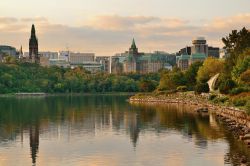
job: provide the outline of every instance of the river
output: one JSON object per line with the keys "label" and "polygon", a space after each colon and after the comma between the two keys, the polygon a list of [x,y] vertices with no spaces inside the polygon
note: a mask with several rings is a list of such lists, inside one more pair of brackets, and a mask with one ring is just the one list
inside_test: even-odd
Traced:
{"label": "river", "polygon": [[24,166],[33,165],[42,166],[95,165],[106,166],[118,165],[131,166],[136,165],[161,166],[165,165],[174,166],[206,166],[239,165],[240,161],[240,156],[244,155],[247,159],[250,158],[250,153],[246,146],[234,139],[230,132],[226,131],[222,123],[216,119],[214,115],[210,114],[199,114],[195,113],[186,105],[178,105],[174,104],[162,105],[151,105],[129,104],[127,100],[129,96],[123,95],[84,95],[80,96],[14,97],[0,98],[0,165],[13,166],[19,165]]}

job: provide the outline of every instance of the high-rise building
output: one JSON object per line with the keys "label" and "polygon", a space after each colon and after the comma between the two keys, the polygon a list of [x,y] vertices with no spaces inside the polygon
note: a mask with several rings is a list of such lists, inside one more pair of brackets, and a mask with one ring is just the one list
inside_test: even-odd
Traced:
{"label": "high-rise building", "polygon": [[217,47],[213,47],[209,46],[208,49],[208,55],[209,57],[220,58],[220,49]]}
{"label": "high-rise building", "polygon": [[29,40],[29,60],[32,62],[39,63],[40,60],[38,52],[38,40],[36,36],[35,27],[33,23],[32,25],[31,32],[31,36]]}
{"label": "high-rise building", "polygon": [[193,46],[191,48],[191,54],[205,54],[207,57],[208,53],[208,46],[206,41],[204,37],[196,37],[198,38],[194,38],[192,42]]}

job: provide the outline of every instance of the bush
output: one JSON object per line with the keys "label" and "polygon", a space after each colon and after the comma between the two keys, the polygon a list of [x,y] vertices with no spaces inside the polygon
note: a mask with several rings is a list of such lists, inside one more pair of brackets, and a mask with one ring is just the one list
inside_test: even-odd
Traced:
{"label": "bush", "polygon": [[178,86],[176,90],[179,92],[186,92],[187,90],[187,86]]}
{"label": "bush", "polygon": [[250,92],[250,88],[248,87],[239,87],[232,89],[230,92],[231,95],[235,95],[239,94],[243,92]]}
{"label": "bush", "polygon": [[213,100],[218,96],[216,94],[212,94],[209,96],[209,100]]}
{"label": "bush", "polygon": [[230,90],[232,90],[235,86],[236,85],[233,80],[229,79],[226,80],[219,85],[219,91],[223,94],[228,94]]}
{"label": "bush", "polygon": [[242,93],[238,95],[232,97],[231,100],[235,107],[236,106],[246,106],[246,105],[250,100],[250,92],[245,92],[243,93]]}
{"label": "bush", "polygon": [[206,83],[198,83],[195,88],[195,93],[199,94],[204,93],[208,93],[209,91],[209,85]]}
{"label": "bush", "polygon": [[247,101],[246,106],[245,105],[247,113],[249,114],[250,112],[250,101]]}
{"label": "bush", "polygon": [[238,99],[234,99],[233,102],[234,106],[238,107],[241,106],[245,106],[247,101],[245,99],[239,98]]}

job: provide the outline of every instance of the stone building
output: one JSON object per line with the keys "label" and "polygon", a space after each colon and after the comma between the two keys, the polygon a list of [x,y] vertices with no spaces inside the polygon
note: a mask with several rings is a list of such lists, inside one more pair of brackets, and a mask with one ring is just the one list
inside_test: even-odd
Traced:
{"label": "stone building", "polygon": [[[138,49],[135,43],[135,42],[134,38],[128,52],[125,52],[126,56],[124,61],[123,64],[123,72],[126,73],[141,73],[139,74],[154,73],[159,71],[159,70],[164,68],[164,66],[167,62],[168,58],[171,59],[171,57],[168,57],[168,54],[162,52],[146,53],[138,52]],[[175,57],[174,55],[174,59],[176,59]]]}
{"label": "stone building", "polygon": [[32,62],[36,63],[40,63],[40,58],[38,52],[38,40],[36,36],[35,27],[33,23],[31,30],[31,36],[29,40],[29,61]]}

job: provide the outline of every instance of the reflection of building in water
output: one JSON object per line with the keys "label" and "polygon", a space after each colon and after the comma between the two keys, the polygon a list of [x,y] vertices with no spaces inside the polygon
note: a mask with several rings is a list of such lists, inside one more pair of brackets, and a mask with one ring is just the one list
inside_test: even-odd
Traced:
{"label": "reflection of building in water", "polygon": [[140,127],[139,121],[140,123],[139,116],[134,112],[131,113],[127,113],[125,114],[124,112],[124,122],[125,128],[126,126],[129,130],[130,137],[132,142],[133,142],[133,145],[135,148],[139,137]]}
{"label": "reflection of building in water", "polygon": [[30,126],[30,147],[31,151],[32,163],[34,166],[36,163],[36,159],[38,151],[39,145],[39,126],[37,125],[33,126]]}

